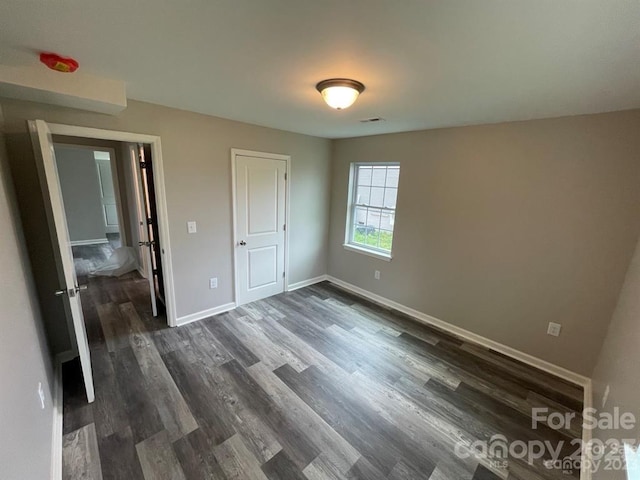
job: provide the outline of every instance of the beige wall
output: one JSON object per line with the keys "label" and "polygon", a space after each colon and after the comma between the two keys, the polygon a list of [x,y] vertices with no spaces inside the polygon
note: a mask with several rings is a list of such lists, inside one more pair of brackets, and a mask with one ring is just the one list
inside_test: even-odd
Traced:
{"label": "beige wall", "polygon": [[[0,379],[0,478],[8,480],[43,479],[50,477],[53,420],[52,399],[53,378],[52,363],[48,351],[32,282],[21,230],[18,222],[15,202],[9,177],[4,138],[0,134],[0,264],[2,268],[0,276]],[[38,392],[39,381],[43,386],[45,397],[45,409],[41,408]]]}
{"label": "beige wall", "polygon": [[[435,130],[340,140],[334,142],[329,268],[330,275],[506,345],[585,375],[591,373],[640,231],[640,110],[627,112]],[[343,249],[350,162],[400,161],[401,171],[392,262],[386,262]],[[561,323],[563,328],[559,338],[545,335],[549,321]],[[375,269],[381,270],[381,280],[374,280]]]}
{"label": "beige wall", "polygon": [[[634,414],[637,422],[640,422],[640,384],[638,378],[640,366],[640,244],[639,243],[628,271],[626,279],[593,374],[593,399],[594,407],[603,412],[613,412],[613,407],[619,407],[620,412],[630,412]],[[640,423],[636,423],[636,427],[631,430],[620,429],[596,431],[593,436],[605,442],[610,439],[618,439],[637,438],[638,427]],[[625,473],[619,471],[606,471],[602,468],[594,475],[594,479],[626,479]],[[604,393],[607,386],[611,388],[604,408],[602,402]]]}
{"label": "beige wall", "polygon": [[[326,273],[330,169],[330,141],[323,139],[240,123],[130,100],[127,110],[116,116],[103,115],[24,102],[5,100],[3,106],[7,126],[12,164],[29,164],[25,120],[37,118],[52,122],[157,135],[161,135],[178,317],[226,304],[233,300],[232,263],[233,259],[230,149],[237,148],[292,155],[291,188],[290,267],[289,283],[299,282]],[[187,235],[186,223],[190,219],[198,222],[198,234]],[[219,289],[208,289],[208,278],[218,276]],[[31,174],[32,166],[19,167]]]}

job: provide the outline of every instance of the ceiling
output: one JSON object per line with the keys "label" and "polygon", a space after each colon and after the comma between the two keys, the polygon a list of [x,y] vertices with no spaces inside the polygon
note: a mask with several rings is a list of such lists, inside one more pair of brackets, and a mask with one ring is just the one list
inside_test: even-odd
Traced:
{"label": "ceiling", "polygon": [[[0,64],[15,66],[37,65],[37,51],[52,51],[77,58],[82,72],[126,82],[129,98],[301,133],[331,138],[608,111],[640,107],[640,1],[632,0],[125,0],[3,0],[0,4]],[[313,86],[320,80],[333,77],[351,77],[364,83],[367,89],[352,108],[336,112],[325,105]],[[384,117],[384,122],[364,124],[359,121],[371,117]]]}

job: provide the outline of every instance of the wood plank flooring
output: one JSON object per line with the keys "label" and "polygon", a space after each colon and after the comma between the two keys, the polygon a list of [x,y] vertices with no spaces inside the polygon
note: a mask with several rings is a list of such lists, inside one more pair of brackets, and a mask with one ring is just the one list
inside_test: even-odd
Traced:
{"label": "wood plank flooring", "polygon": [[504,461],[479,453],[463,458],[456,454],[455,445],[481,441],[549,441],[554,446],[564,442],[563,455],[574,453],[569,441],[582,433],[576,423],[571,429],[531,428],[531,407],[547,406],[564,413],[582,410],[582,389],[504,356],[427,327],[324,283],[249,304],[231,312],[170,330],[164,318],[151,318],[146,281],[131,273],[123,279],[91,278],[83,301],[94,369],[96,403],[86,404],[79,367],[76,361],[64,365],[64,479],[308,479],[431,479],[556,479],[578,476],[578,472],[549,469],[542,464],[549,454],[530,463],[514,454]]}

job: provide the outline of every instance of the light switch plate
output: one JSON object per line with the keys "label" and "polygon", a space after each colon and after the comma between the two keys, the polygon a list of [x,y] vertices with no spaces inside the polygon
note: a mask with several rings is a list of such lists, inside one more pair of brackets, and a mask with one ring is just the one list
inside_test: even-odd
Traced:
{"label": "light switch plate", "polygon": [[551,322],[549,322],[547,333],[549,335],[556,336],[556,337],[560,335],[561,327],[561,325],[557,323]]}
{"label": "light switch plate", "polygon": [[197,226],[195,221],[188,221],[187,224],[187,230],[189,234],[196,233],[197,231]]}
{"label": "light switch plate", "polygon": [[209,288],[212,289],[216,289],[218,286],[218,280],[215,276],[214,278],[210,278],[209,284]]}
{"label": "light switch plate", "polygon": [[374,278],[377,280],[381,279],[380,278],[380,272],[379,270],[375,270],[374,273]]}

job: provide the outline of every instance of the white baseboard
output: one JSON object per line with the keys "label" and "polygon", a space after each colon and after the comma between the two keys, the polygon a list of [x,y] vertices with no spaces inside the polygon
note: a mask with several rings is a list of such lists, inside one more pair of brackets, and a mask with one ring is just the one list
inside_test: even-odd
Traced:
{"label": "white baseboard", "polygon": [[53,417],[51,461],[51,480],[62,480],[62,474],[63,437],[63,397],[62,374],[62,362],[59,361],[60,356],[57,356],[55,361],[54,370],[54,384],[52,402]]}
{"label": "white baseboard", "polygon": [[[327,275],[327,280],[351,292],[384,306],[391,308],[408,315],[420,322],[433,326],[469,341],[491,349],[575,384],[583,387],[583,409],[593,407],[592,388],[592,383],[591,379],[582,375],[489,339],[398,303],[331,276]],[[582,438],[582,454],[583,461],[581,465],[580,480],[592,480],[590,449],[585,448],[592,438],[592,431],[588,429],[583,429]]]}
{"label": "white baseboard", "polygon": [[575,384],[581,386],[586,390],[586,386],[591,384],[589,378],[536,357],[454,325],[368,291],[332,276],[327,276],[327,280],[345,289],[379,304],[396,310],[412,317],[420,322],[440,329],[471,342],[491,349]]}
{"label": "white baseboard", "polygon": [[289,292],[302,288],[318,283],[325,281],[329,278],[326,274],[317,277],[305,280],[288,285],[287,290]]}
{"label": "white baseboard", "polygon": [[235,308],[236,308],[236,304],[233,302],[219,306],[177,318],[176,322],[176,326],[181,326],[200,320],[216,315],[227,312]]}
{"label": "white baseboard", "polygon": [[104,244],[109,243],[108,239],[106,238],[101,238],[97,239],[90,239],[86,240],[72,241],[70,242],[71,246],[78,246],[89,245]]}
{"label": "white baseboard", "polygon": [[[236,303],[232,302],[227,304],[198,312],[177,318],[176,326],[180,326],[200,320],[208,317],[227,312],[237,307]],[[322,275],[317,277],[288,285],[286,291],[292,291],[324,281],[328,279],[328,275]]]}

